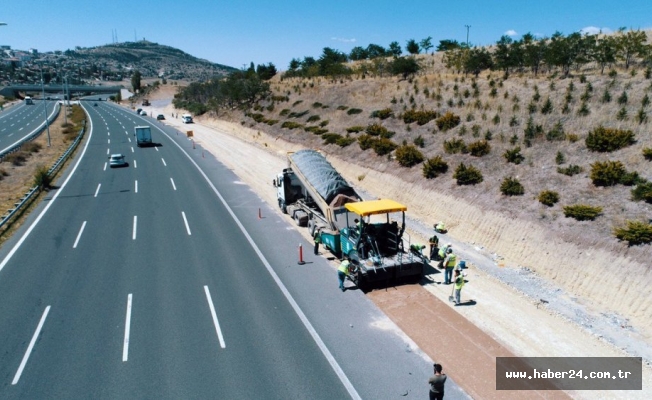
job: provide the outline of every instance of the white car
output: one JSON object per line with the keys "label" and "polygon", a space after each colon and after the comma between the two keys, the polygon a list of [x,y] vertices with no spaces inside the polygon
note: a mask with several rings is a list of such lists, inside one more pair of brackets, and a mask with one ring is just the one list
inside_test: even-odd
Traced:
{"label": "white car", "polygon": [[141,116],[146,116],[148,115],[146,111],[145,110],[141,110],[140,113]]}
{"label": "white car", "polygon": [[123,154],[117,153],[118,154],[114,154],[110,155],[109,160],[109,164],[110,168],[121,167],[127,166],[127,162],[125,161],[125,157]]}

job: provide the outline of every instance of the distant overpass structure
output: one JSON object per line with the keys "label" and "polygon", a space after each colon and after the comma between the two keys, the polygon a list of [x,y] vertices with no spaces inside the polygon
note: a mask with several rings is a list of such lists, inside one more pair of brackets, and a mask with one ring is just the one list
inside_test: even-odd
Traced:
{"label": "distant overpass structure", "polygon": [[[18,97],[18,93],[33,94],[37,94],[42,93],[43,90],[48,93],[64,93],[64,85],[44,85],[43,87],[39,84],[14,84],[0,88],[0,95],[7,97]],[[88,85],[66,85],[65,87],[66,91],[72,95],[77,94],[116,94],[120,92],[122,86],[110,86]]]}

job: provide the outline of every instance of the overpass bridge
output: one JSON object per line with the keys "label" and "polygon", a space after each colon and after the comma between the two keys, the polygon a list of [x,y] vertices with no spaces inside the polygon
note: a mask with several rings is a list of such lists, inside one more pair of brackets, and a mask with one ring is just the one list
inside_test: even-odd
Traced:
{"label": "overpass bridge", "polygon": [[[43,87],[39,84],[15,84],[0,88],[0,95],[7,97],[18,97],[18,93],[21,92],[27,94],[35,94],[42,93],[43,90],[48,93],[64,93],[64,86],[60,84],[58,85],[44,85]],[[101,93],[106,94],[116,94],[120,92],[121,86],[72,85],[71,85],[66,85],[65,87],[69,94],[82,94],[86,95],[91,94],[97,94]]]}

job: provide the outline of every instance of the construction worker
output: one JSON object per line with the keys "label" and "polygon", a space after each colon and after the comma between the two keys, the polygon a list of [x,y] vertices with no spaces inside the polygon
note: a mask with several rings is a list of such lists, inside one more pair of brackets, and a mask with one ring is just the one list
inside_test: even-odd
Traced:
{"label": "construction worker", "polygon": [[450,284],[453,273],[454,268],[456,264],[456,256],[453,252],[452,248],[447,248],[447,255],[443,262],[445,269],[445,283],[446,285]]}
{"label": "construction worker", "polygon": [[455,270],[455,285],[454,292],[455,304],[456,306],[461,304],[460,298],[461,294],[461,291],[465,283],[464,275],[462,274],[460,270]]}
{"label": "construction worker", "polygon": [[318,232],[316,232],[314,239],[314,255],[319,255],[319,251],[320,237]]}
{"label": "construction worker", "polygon": [[439,250],[438,248],[439,242],[439,238],[435,235],[433,235],[429,240],[430,249],[429,256],[430,260],[434,260],[436,257]]}
{"label": "construction worker", "polygon": [[346,278],[349,273],[350,262],[348,256],[345,256],[338,269],[339,288],[344,292],[346,289],[344,286],[344,282]]}
{"label": "construction worker", "polygon": [[446,229],[445,225],[443,221],[439,221],[435,226],[435,231],[439,233],[446,233]]}
{"label": "construction worker", "polygon": [[439,249],[438,255],[439,265],[438,263],[438,268],[443,268],[444,264],[443,262],[446,256],[448,249],[452,248],[451,247],[451,244],[446,244],[445,246]]}

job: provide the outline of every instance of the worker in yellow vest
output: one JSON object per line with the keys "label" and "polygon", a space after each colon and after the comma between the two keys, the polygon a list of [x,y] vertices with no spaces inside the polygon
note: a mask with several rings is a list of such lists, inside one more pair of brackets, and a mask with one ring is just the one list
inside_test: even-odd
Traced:
{"label": "worker in yellow vest", "polygon": [[343,260],[338,268],[338,273],[339,287],[343,293],[346,289],[344,286],[344,282],[346,278],[349,273],[350,263],[348,256],[345,256]]}
{"label": "worker in yellow vest", "polygon": [[440,269],[444,267],[444,260],[447,254],[449,248],[450,249],[451,248],[451,244],[446,244],[446,245],[439,249],[438,256],[439,263],[438,264],[438,268],[440,268]]}
{"label": "worker in yellow vest", "polygon": [[445,269],[445,283],[446,285],[450,284],[453,273],[454,268],[456,264],[456,256],[453,252],[452,248],[449,247],[447,250],[447,255],[443,262],[443,265]]}
{"label": "worker in yellow vest", "polygon": [[460,270],[455,270],[455,284],[454,291],[455,305],[457,306],[461,304],[460,298],[461,294],[461,291],[465,283],[464,275],[462,274]]}

